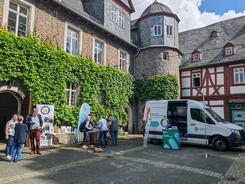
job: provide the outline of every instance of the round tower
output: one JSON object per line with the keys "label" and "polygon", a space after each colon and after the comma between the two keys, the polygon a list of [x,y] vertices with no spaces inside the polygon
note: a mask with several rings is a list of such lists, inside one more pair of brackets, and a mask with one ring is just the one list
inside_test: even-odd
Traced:
{"label": "round tower", "polygon": [[179,19],[177,15],[172,12],[170,8],[165,5],[155,1],[148,7],[147,7],[138,20],[136,24],[137,28],[139,51],[138,55],[136,56],[135,71],[135,78],[140,79],[147,78],[154,75],[167,74],[167,73],[176,75],[179,79],[179,69],[181,52],[179,50],[179,34],[178,29]]}

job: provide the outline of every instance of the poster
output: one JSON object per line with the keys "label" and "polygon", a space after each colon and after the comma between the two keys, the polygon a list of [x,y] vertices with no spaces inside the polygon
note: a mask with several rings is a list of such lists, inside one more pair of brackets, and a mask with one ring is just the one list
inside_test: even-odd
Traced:
{"label": "poster", "polygon": [[53,127],[54,121],[54,106],[52,105],[42,105],[38,104],[36,108],[37,108],[38,112],[42,117],[43,121],[43,125],[41,134],[41,138],[40,142],[41,146],[51,146],[52,144],[52,136],[54,132],[54,125]]}

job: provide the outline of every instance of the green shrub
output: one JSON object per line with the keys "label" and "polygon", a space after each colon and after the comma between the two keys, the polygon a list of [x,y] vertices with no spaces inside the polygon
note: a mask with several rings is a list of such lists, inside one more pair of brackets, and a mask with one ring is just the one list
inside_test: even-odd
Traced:
{"label": "green shrub", "polygon": [[154,100],[171,99],[175,99],[179,97],[179,86],[177,77],[173,75],[167,74],[165,75],[161,75],[150,77],[149,79],[143,80],[136,80],[135,83],[135,87],[133,99],[135,101],[141,101]]}

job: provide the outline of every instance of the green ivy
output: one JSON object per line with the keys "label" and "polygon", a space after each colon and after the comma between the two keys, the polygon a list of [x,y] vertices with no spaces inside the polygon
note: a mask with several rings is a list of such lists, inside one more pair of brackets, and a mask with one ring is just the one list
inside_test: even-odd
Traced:
{"label": "green ivy", "polygon": [[[16,36],[2,28],[0,31],[0,81],[5,82],[14,79],[18,79],[23,85],[27,89],[32,92],[33,105],[40,104],[53,104],[55,107],[55,122],[59,125],[63,124],[68,125],[75,126],[77,122],[79,110],[82,103],[88,103],[91,107],[92,112],[96,121],[101,116],[107,117],[112,113],[117,116],[121,125],[126,125],[127,121],[127,116],[125,108],[133,92],[133,79],[131,75],[114,68],[100,66],[90,59],[82,57],[69,55],[65,51],[54,48],[50,43],[41,41],[37,36],[33,35],[28,37]],[[72,107],[66,106],[66,95],[65,90],[67,81],[78,84],[79,88],[78,106]]]}
{"label": "green ivy", "polygon": [[156,100],[169,99],[175,99],[179,97],[179,85],[177,77],[174,75],[167,74],[165,75],[161,75],[150,77],[149,79],[143,80],[136,80],[135,83],[135,87],[133,100],[136,101]]}

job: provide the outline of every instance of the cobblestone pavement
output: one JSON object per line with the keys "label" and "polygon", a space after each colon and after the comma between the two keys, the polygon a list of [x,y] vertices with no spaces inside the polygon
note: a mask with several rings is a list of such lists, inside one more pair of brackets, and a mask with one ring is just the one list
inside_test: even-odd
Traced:
{"label": "cobblestone pavement", "polygon": [[[150,183],[183,184],[213,183],[222,184],[245,184],[245,147],[230,150],[226,152],[217,152],[210,148],[184,145],[180,151],[167,150],[163,150],[160,145],[149,145],[145,148],[143,147],[140,139],[132,137],[127,139],[120,139],[120,144],[117,146],[108,146],[103,153],[94,153],[84,150],[79,147],[58,146],[44,151],[42,156],[32,156],[28,154],[29,150],[25,149],[22,161],[17,163],[11,163],[5,160],[2,152],[0,155],[0,184],[16,183],[21,184],[52,184],[93,183],[117,184],[118,183],[146,184]],[[208,159],[203,155],[208,154]]]}

